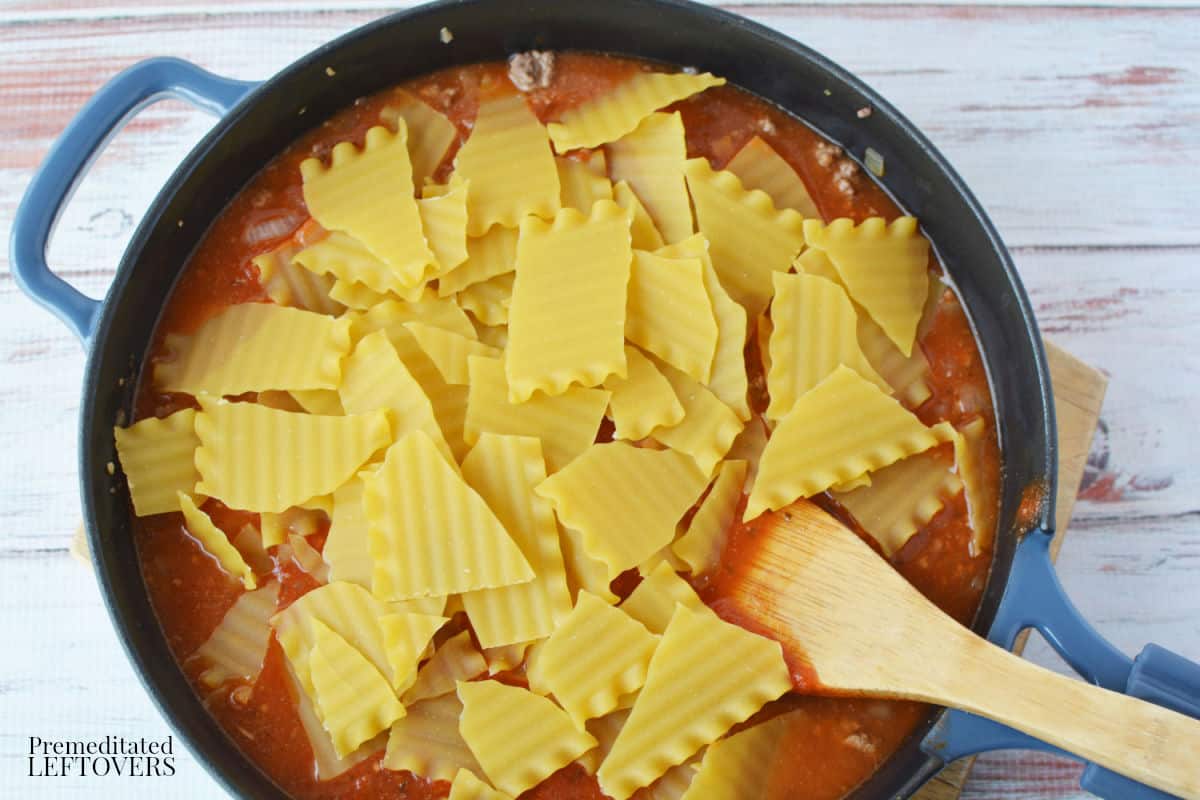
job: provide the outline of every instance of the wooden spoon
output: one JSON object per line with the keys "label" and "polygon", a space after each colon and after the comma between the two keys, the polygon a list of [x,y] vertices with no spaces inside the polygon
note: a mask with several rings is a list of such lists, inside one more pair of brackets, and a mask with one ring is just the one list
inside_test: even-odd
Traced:
{"label": "wooden spoon", "polygon": [[819,691],[915,700],[962,709],[994,720],[1145,784],[1191,800],[1200,800],[1200,722],[1168,709],[1072,679],[1031,664],[976,635],[934,606],[854,533],[809,501],[800,501],[761,520],[754,542],[734,579],[724,585],[736,616],[781,642],[790,663],[804,662],[816,672]]}

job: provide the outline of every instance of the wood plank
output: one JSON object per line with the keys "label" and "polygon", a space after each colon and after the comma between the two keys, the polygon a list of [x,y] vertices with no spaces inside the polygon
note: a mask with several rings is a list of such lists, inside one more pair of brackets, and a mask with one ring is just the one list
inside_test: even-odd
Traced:
{"label": "wood plank", "polygon": [[[1200,245],[1200,231],[1190,187],[1200,184],[1200,82],[1194,55],[1200,48],[1200,10],[892,7],[756,6],[744,9],[750,16],[798,37],[861,74],[915,120],[947,154],[990,211],[1009,243],[1015,246]],[[0,156],[0,214],[11,214],[24,183],[54,137],[104,79],[138,58],[170,52],[221,72],[243,78],[264,77],[326,40],[379,16],[375,11],[288,12],[243,15],[207,15],[32,23],[0,27],[0,48],[10,56],[0,86],[8,102],[0,113],[0,133],[8,144]],[[93,173],[103,192],[83,196],[100,225],[123,228],[139,218],[153,192],[208,124],[178,104],[164,104],[141,117]],[[69,246],[63,268],[93,268],[114,253]],[[1096,41],[1121,41],[1119,49],[1096,48]]]}

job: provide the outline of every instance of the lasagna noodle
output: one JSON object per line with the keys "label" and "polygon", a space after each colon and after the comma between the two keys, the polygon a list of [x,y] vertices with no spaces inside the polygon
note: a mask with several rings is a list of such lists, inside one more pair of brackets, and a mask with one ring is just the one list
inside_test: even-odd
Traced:
{"label": "lasagna noodle", "polygon": [[748,400],[748,383],[744,351],[747,338],[747,317],[745,309],[731,298],[722,286],[709,257],[707,241],[702,234],[696,234],[677,243],[658,250],[657,255],[672,258],[698,258],[702,262],[704,283],[718,328],[718,337],[710,377],[706,384],[712,393],[735,412],[741,420],[748,421],[751,416]]}
{"label": "lasagna noodle", "polygon": [[806,218],[821,219],[821,215],[804,182],[788,162],[757,134],[745,144],[726,165],[725,169],[737,176],[746,189],[763,191],[770,196],[777,209],[794,209]]}
{"label": "lasagna noodle", "polygon": [[[245,303],[230,306],[206,321],[191,335],[168,334],[165,345],[173,358],[156,363],[154,373],[155,385],[163,391],[216,396],[268,390],[336,389],[340,374],[340,361],[350,348],[349,323],[329,316],[273,304]],[[303,342],[306,346],[296,347],[296,342]]]}
{"label": "lasagna noodle", "polygon": [[[469,337],[474,337],[474,329],[470,320],[460,307],[451,299],[437,297],[433,289],[425,288],[417,301],[389,300],[368,309],[365,314],[358,318],[359,327],[368,330],[385,330],[404,359],[404,351],[401,342],[410,338],[404,324],[411,322],[421,322]],[[420,376],[410,363],[410,367],[420,381]]]}
{"label": "lasagna noodle", "polygon": [[669,562],[662,561],[650,571],[620,607],[627,615],[641,623],[653,634],[662,634],[666,629],[678,604],[696,612],[707,613],[708,609],[688,582],[679,576]]}
{"label": "lasagna noodle", "polygon": [[460,732],[491,783],[501,790],[515,796],[534,786],[596,745],[596,740],[589,734],[575,728],[569,716],[550,700],[524,689],[486,680],[458,684],[458,695],[463,704]]}
{"label": "lasagna noodle", "polygon": [[416,613],[393,613],[379,618],[382,641],[391,669],[391,687],[400,694],[411,687],[416,678],[419,660],[432,640],[435,633],[448,621],[447,617]]}
{"label": "lasagna noodle", "polygon": [[194,462],[194,453],[200,442],[194,430],[195,410],[190,408],[178,411],[164,418],[148,417],[126,428],[114,427],[115,445],[136,515],[146,516],[180,510],[178,493],[192,494],[200,477]]}
{"label": "lasagna noodle", "polygon": [[448,800],[513,800],[512,796],[499,791],[491,787],[468,770],[460,769],[456,774],[452,783]]}
{"label": "lasagna noodle", "polygon": [[[379,296],[391,293],[414,302],[421,294],[422,288],[419,284],[414,288],[403,283],[399,274],[387,263],[374,254],[364,243],[344,232],[333,231],[326,237],[300,251],[294,258],[297,264],[317,275],[331,276],[339,282],[357,287],[364,287]],[[349,293],[358,289],[340,288],[337,293],[340,301],[347,305],[353,305],[350,301],[363,302]]]}
{"label": "lasagna noodle", "polygon": [[561,153],[580,148],[592,148],[618,139],[635,130],[644,119],[655,111],[703,91],[709,87],[723,85],[725,81],[708,73],[653,73],[639,72],[607,93],[589,100],[563,114],[558,122],[549,124],[548,131],[556,151]]}
{"label": "lasagna noodle", "polygon": [[406,323],[406,326],[422,349],[434,364],[445,382],[452,385],[469,385],[468,358],[473,355],[490,358],[497,358],[501,356],[501,351],[475,340],[456,333],[422,323]]}
{"label": "lasagna noodle", "polygon": [[986,433],[986,424],[982,416],[968,421],[953,436],[956,470],[965,490],[969,520],[973,535],[973,545],[977,551],[988,539],[988,523],[994,516],[994,508],[988,509],[995,502],[989,495],[984,472],[984,440]]}
{"label": "lasagna noodle", "polygon": [[240,552],[247,563],[255,574],[268,574],[274,569],[274,562],[264,546],[260,530],[246,522],[232,539],[233,546]]}
{"label": "lasagna noodle", "polygon": [[363,502],[368,521],[370,553],[374,564],[372,585],[375,595],[390,601],[444,595],[527,582],[534,578],[533,570],[500,521],[480,497],[447,462],[427,434],[415,430],[401,438],[388,451],[383,466],[366,480]]}
{"label": "lasagna noodle", "polygon": [[757,476],[743,519],[753,519],[765,511],[778,509],[802,497],[807,497],[930,448],[943,439],[938,431],[927,427],[895,400],[851,369],[842,366],[800,398],[786,417],[780,421],[764,449]]}
{"label": "lasagna noodle", "polygon": [[385,294],[377,292],[361,284],[338,279],[334,281],[330,291],[331,298],[348,308],[359,310],[365,310],[391,299],[402,299],[390,293]]}
{"label": "lasagna noodle", "polygon": [[872,473],[870,484],[844,493],[835,493],[834,498],[849,511],[863,528],[878,542],[885,556],[889,558],[901,549],[911,536],[945,506],[946,501],[962,490],[963,482],[952,472],[950,464],[934,448],[912,456]]}
{"label": "lasagna noodle", "polygon": [[257,586],[257,581],[251,569],[223,531],[214,524],[207,514],[198,508],[190,496],[180,491],[177,495],[179,507],[183,514],[187,530],[199,544],[203,550],[215,560],[223,572],[240,581],[247,591],[254,590]]}
{"label": "lasagna noodle", "polygon": [[703,746],[712,743],[726,731],[790,689],[791,680],[779,643],[754,635],[711,614],[694,612],[678,606],[652,659],[647,678],[628,720],[596,774],[603,792],[618,800],[625,800],[639,787],[649,785],[672,767],[682,763]]}
{"label": "lasagna noodle", "polygon": [[804,234],[810,246],[823,251],[834,265],[851,297],[864,308],[888,336],[905,357],[911,356],[916,334],[928,293],[929,242],[919,233],[916,217],[901,217],[889,224],[881,217],[871,217],[856,226],[851,219],[838,219],[826,225],[816,220],[804,221]]}
{"label": "lasagna noodle", "polygon": [[657,232],[666,243],[678,242],[690,236],[694,230],[691,206],[684,175],[684,167],[687,157],[685,132],[681,114],[675,112],[650,114],[638,124],[636,129],[607,146],[614,181],[628,185],[636,199],[643,204]]}
{"label": "lasagna noodle", "polygon": [[339,315],[344,309],[344,305],[330,296],[334,281],[332,276],[314,273],[294,263],[294,256],[303,248],[293,237],[275,249],[254,258],[253,262],[259,271],[259,280],[268,297],[276,304],[329,315]]}
{"label": "lasagna noodle", "polygon": [[[319,495],[329,494],[351,477],[370,456],[384,447],[392,440],[385,412],[344,416],[322,416],[284,412],[249,403],[232,403],[201,398],[202,412],[196,416],[196,431],[201,442],[194,459],[201,477],[196,490],[221,500],[228,506],[251,511],[281,512]],[[321,447],[325,442],[338,442],[337,448]],[[321,458],[312,458],[313,453],[321,453]]]}
{"label": "lasagna noodle", "polygon": [[[528,641],[482,649],[482,654],[487,664],[488,675],[493,675],[515,669],[521,665],[525,658],[526,653],[534,642]],[[569,610],[570,599],[568,594],[567,606]]]}
{"label": "lasagna noodle", "polygon": [[685,762],[670,769],[649,786],[642,789],[638,795],[639,800],[681,800],[693,781],[697,771],[696,764],[689,762]]}
{"label": "lasagna noodle", "polygon": [[472,286],[515,271],[517,241],[519,233],[517,229],[494,225],[487,233],[480,237],[467,239],[467,259],[457,267],[439,278],[438,293],[440,297],[450,297]]}
{"label": "lasagna noodle", "polygon": [[613,200],[613,186],[605,174],[598,171],[589,164],[573,158],[559,157],[555,158],[561,190],[562,208],[571,208],[586,214],[590,213],[593,204],[600,200]]}
{"label": "lasagna noodle", "polygon": [[349,413],[368,413],[383,409],[387,410],[393,438],[398,439],[413,431],[420,431],[425,434],[452,467],[457,470],[457,463],[439,425],[431,403],[420,385],[408,369],[383,331],[376,331],[362,338],[345,364],[343,379],[339,391],[343,405]]}
{"label": "lasagna noodle", "polygon": [[522,95],[514,94],[482,100],[470,135],[455,158],[455,173],[470,182],[468,235],[475,237],[483,236],[495,223],[515,229],[524,216],[533,215],[548,218],[553,217],[561,207],[558,173],[545,128],[528,107]]}
{"label": "lasagna noodle", "polygon": [[673,426],[656,428],[651,435],[657,441],[692,457],[702,473],[708,477],[728,451],[743,425],[735,412],[719,400],[711,391],[690,377],[669,365],[659,364],[685,410],[684,420]]}
{"label": "lasagna noodle", "polygon": [[470,381],[464,432],[464,437],[469,444],[475,444],[483,432],[536,437],[541,440],[547,472],[553,474],[586,450],[594,440],[611,395],[604,390],[573,387],[553,398],[539,393],[525,403],[515,404],[509,401],[510,393],[501,359],[470,357],[468,361]]}
{"label": "lasagna noodle", "polygon": [[698,227],[710,244],[710,256],[720,281],[731,297],[743,306],[751,317],[757,317],[768,305],[773,289],[771,280],[772,272],[786,272],[805,243],[802,216],[791,209],[777,210],[767,194],[757,190],[746,190],[733,173],[713,171],[706,159],[698,158],[687,161],[685,167],[687,182],[695,207]]}
{"label": "lasagna noodle", "polygon": [[766,379],[771,402],[764,413],[768,419],[778,420],[786,416],[798,399],[841,365],[848,367],[889,394],[892,388],[873,369],[859,346],[855,310],[844,290],[835,283],[812,275],[776,273],[773,277],[775,292],[771,307],[772,328],[768,348],[770,364]]}
{"label": "lasagna noodle", "polygon": [[480,646],[486,649],[526,642],[548,636],[572,609],[554,513],[548,502],[534,493],[534,488],[547,478],[540,441],[536,438],[483,433],[463,462],[463,474],[469,485],[478,492],[509,533],[532,568],[535,576],[530,582],[462,594],[462,601]]}
{"label": "lasagna noodle", "polygon": [[736,511],[742,500],[748,465],[744,460],[730,460],[722,463],[708,493],[702,502],[684,534],[672,546],[674,553],[686,563],[691,573],[697,575],[708,573],[718,565],[730,528],[736,523]]}
{"label": "lasagna noodle", "polygon": [[540,649],[536,662],[528,672],[530,686],[553,695],[578,728],[582,729],[587,720],[602,716],[616,709],[621,696],[641,688],[652,655],[659,640],[636,621],[604,600],[581,590],[574,608]]}
{"label": "lasagna noodle", "polygon": [[649,213],[627,181],[621,181],[613,186],[613,199],[629,214],[632,245],[635,249],[654,251],[664,246],[664,241]]}
{"label": "lasagna noodle", "polygon": [[438,269],[432,275],[436,277],[445,274],[462,264],[467,259],[468,183],[455,176],[448,185],[436,188],[436,192],[427,187],[423,197],[417,201],[419,213],[424,233],[438,265]]}
{"label": "lasagna noodle", "polygon": [[280,583],[273,581],[260,588],[243,593],[226,612],[217,627],[191,657],[205,666],[198,679],[206,687],[213,688],[231,680],[240,680],[250,684],[255,682],[262,668],[271,635],[269,620],[275,611],[279,595]]}
{"label": "lasagna noodle", "polygon": [[582,533],[564,526],[560,528],[560,542],[562,549],[572,603],[584,589],[610,603],[616,603],[619,598],[610,588],[609,569],[605,563],[589,555],[584,546]]}
{"label": "lasagna noodle", "polygon": [[470,631],[463,631],[447,641],[435,650],[433,657],[419,669],[415,683],[403,694],[403,701],[408,705],[447,695],[454,692],[457,682],[471,679],[487,672],[487,662],[472,641]]}
{"label": "lasagna noodle", "polygon": [[469,311],[481,322],[486,325],[507,325],[511,306],[515,281],[515,273],[509,272],[479,283],[474,283],[456,295],[456,302],[465,310]]}
{"label": "lasagna noodle", "polygon": [[457,129],[449,119],[413,94],[403,89],[396,89],[380,113],[380,119],[393,130],[398,128],[400,119],[404,120],[407,136],[406,144],[412,171],[413,186],[419,186],[434,175],[457,136]]}
{"label": "lasagna noodle", "polygon": [[769,432],[766,422],[760,418],[750,420],[743,430],[735,439],[726,456],[728,460],[741,460],[747,462],[747,470],[743,488],[743,494],[749,495],[756,480],[758,467],[762,453],[766,446],[769,436]]}
{"label": "lasagna noodle", "polygon": [[364,147],[359,151],[351,142],[339,142],[332,150],[330,166],[326,167],[317,159],[306,159],[301,165],[304,200],[314,219],[329,231],[343,231],[364,244],[373,254],[391,267],[404,287],[413,287],[422,283],[434,270],[436,263],[422,231],[421,219],[415,198],[412,171],[407,149],[408,126],[398,119],[395,133],[380,125],[366,131]]}
{"label": "lasagna noodle", "polygon": [[314,642],[310,660],[310,669],[315,692],[315,703],[325,728],[330,734],[336,752],[342,759],[406,714],[405,710],[382,674],[357,650],[338,634],[319,622],[314,622]]}
{"label": "lasagna noodle", "polygon": [[793,711],[752,726],[710,745],[691,784],[681,796],[681,800],[743,800],[749,798],[766,796],[770,791],[771,770],[762,768],[764,764],[777,763],[788,756],[782,747],[788,740],[790,732],[803,726],[804,711]]}
{"label": "lasagna noodle", "polygon": [[288,393],[299,407],[304,411],[311,414],[335,416],[346,414],[338,392],[330,389],[310,389],[308,390],[294,390]]}
{"label": "lasagna noodle", "polygon": [[290,534],[287,539],[287,545],[290,549],[292,560],[305,572],[319,584],[327,584],[329,579],[329,571],[328,566],[323,560],[320,552],[313,548],[306,538],[297,534]]}
{"label": "lasagna noodle", "polygon": [[322,512],[316,510],[301,508],[297,506],[280,513],[264,512],[260,514],[260,530],[263,547],[271,547],[281,545],[292,535],[308,536],[316,532],[320,522]]}
{"label": "lasagna noodle", "polygon": [[330,736],[323,726],[319,715],[308,693],[301,685],[298,677],[290,662],[287,662],[288,677],[292,685],[297,715],[306,738],[310,744],[318,780],[327,781],[337,777],[368,758],[383,747],[385,739],[382,735],[368,742],[344,758],[340,758],[335,750]]}
{"label": "lasagna noodle", "polygon": [[481,776],[482,770],[459,732],[459,721],[463,707],[451,685],[449,693],[412,703],[407,706],[407,715],[393,724],[382,764],[388,770],[407,771],[431,781],[451,781],[462,769]]}
{"label": "lasagna noodle", "polygon": [[511,402],[524,403],[536,392],[559,396],[572,385],[597,386],[611,374],[626,375],[623,344],[627,292],[632,254],[628,217],[613,201],[599,201],[587,217],[572,209],[563,209],[550,224],[529,216],[522,221],[517,249],[516,274],[509,314],[509,343],[504,360]]}
{"label": "lasagna noodle", "polygon": [[[910,408],[916,409],[932,395],[928,382],[930,366],[921,347],[914,346],[911,355],[906,357],[864,309],[856,306],[857,337],[859,345],[871,366],[892,388],[897,398]],[[798,257],[794,266],[805,273],[830,280],[845,288],[837,271],[824,252],[810,247]]]}
{"label": "lasagna noodle", "polygon": [[706,484],[706,477],[688,456],[669,450],[642,449],[620,441],[593,445],[577,459],[539,485],[535,491],[551,501],[562,524],[580,532],[587,555],[606,563],[610,580],[625,570],[636,566],[673,540],[676,524],[696,500]]}
{"label": "lasagna noodle", "polygon": [[598,742],[597,746],[580,757],[577,762],[582,766],[589,775],[593,775],[600,764],[607,755],[630,714],[632,706],[610,712],[603,716],[588,720],[585,728]]}
{"label": "lasagna noodle", "polygon": [[635,441],[645,438],[657,427],[676,425],[684,419],[684,409],[677,398],[671,385],[651,360],[634,347],[626,345],[627,378],[611,376],[605,383],[605,388],[611,391],[610,410],[614,425],[616,438]]}
{"label": "lasagna noodle", "polygon": [[634,251],[628,290],[625,329],[625,337],[703,384],[710,380],[719,333],[711,302],[704,283],[702,262],[697,258],[674,259],[642,251]]}

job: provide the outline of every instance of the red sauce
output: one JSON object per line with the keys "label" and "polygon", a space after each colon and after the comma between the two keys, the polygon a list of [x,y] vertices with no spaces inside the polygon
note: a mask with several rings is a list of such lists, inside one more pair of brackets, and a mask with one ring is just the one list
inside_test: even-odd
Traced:
{"label": "red sauce", "polygon": [[[305,157],[326,155],[336,141],[351,140],[359,144],[389,98],[388,91],[362,100],[308,133],[264,168],[215,222],[184,273],[165,310],[148,363],[162,357],[165,335],[189,332],[227,304],[266,299],[251,259],[283,243],[306,221],[298,165]],[[755,720],[795,709],[803,712],[770,765],[770,798],[837,800],[871,774],[930,712],[920,704],[791,694],[765,707]],[[449,785],[383,769],[379,756],[372,757],[332,781],[316,782],[310,748],[298,719],[282,650],[272,641],[261,675],[248,695],[229,686],[206,695],[206,705],[241,749],[294,797],[430,800],[447,796]],[[882,191],[802,123],[732,87],[723,87],[676,106],[685,119],[689,152],[723,166],[750,137],[760,135],[802,175],[824,217],[896,217],[901,213]],[[134,532],[150,596],[173,652],[194,679],[198,670],[185,660],[210,634],[240,592],[187,533],[178,514],[138,519]],[[932,397],[915,412],[927,423],[944,418],[956,424],[980,415],[987,421],[986,482],[994,493],[999,484],[999,464],[986,376],[971,330],[954,294],[948,290],[938,301],[918,340],[932,366]],[[895,567],[932,601],[963,622],[976,610],[990,562],[990,541],[974,555],[964,502],[961,497],[950,503],[891,560]],[[552,86],[529,94],[530,107],[547,121],[648,66],[634,61],[581,54],[561,54]],[[414,80],[404,86],[447,115],[460,130],[458,146],[466,137],[481,95],[509,90],[504,64],[485,64],[447,70]],[[521,797],[535,800],[602,800],[596,780],[572,764]],[[696,582],[705,599],[720,610],[722,579],[733,573],[752,532],[753,522],[732,532],[721,570]],[[138,418],[164,415],[193,402],[186,396],[157,393],[148,379],[142,382],[137,405]],[[282,584],[281,607],[318,585],[292,562],[273,555],[274,573]],[[248,523],[258,525],[257,515],[229,509],[210,499],[204,508],[230,537]],[[760,361],[753,336],[746,352],[754,385],[763,386]],[[799,685],[816,686],[815,676],[794,664]],[[633,590],[637,575],[621,578],[621,594]],[[318,550],[324,541],[324,529],[309,539]],[[442,177],[450,170],[451,152],[441,168]],[[830,511],[842,513],[830,499]]]}

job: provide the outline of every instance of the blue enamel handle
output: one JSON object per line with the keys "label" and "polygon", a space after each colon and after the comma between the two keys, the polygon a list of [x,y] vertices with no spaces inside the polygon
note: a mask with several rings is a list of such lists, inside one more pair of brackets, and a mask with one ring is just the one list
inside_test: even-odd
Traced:
{"label": "blue enamel handle", "polygon": [[[1200,666],[1154,644],[1149,645],[1133,660],[1105,640],[1074,607],[1059,581],[1050,555],[1051,535],[1039,530],[1027,534],[1018,547],[1004,596],[988,638],[994,643],[1010,650],[1020,632],[1028,628],[1037,629],[1074,670],[1091,683],[1170,708],[1180,713],[1200,719]],[[921,744],[924,750],[948,763],[957,758],[992,750],[1009,749],[1038,750],[1070,757],[1074,756],[1003,725],[959,710],[949,710]],[[1094,764],[1088,764],[1081,778],[1081,787],[1094,795],[1111,800],[1168,800],[1173,796],[1140,784]]]}
{"label": "blue enamel handle", "polygon": [[187,62],[172,58],[156,58],[137,63],[114,77],[91,98],[54,144],[28,186],[14,219],[10,244],[10,264],[17,283],[24,292],[62,320],[87,348],[91,343],[100,302],[88,297],[51,271],[46,261],[46,248],[58,216],[91,163],[115,133],[141,109],[164,97],[176,97],[217,115],[224,115],[258,84],[219,77]]}

